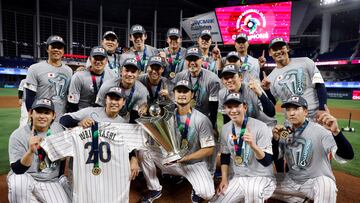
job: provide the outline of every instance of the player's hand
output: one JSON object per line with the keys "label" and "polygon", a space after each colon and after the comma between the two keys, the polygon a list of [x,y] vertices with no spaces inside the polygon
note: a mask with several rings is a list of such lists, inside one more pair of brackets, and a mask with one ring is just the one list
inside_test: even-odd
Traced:
{"label": "player's hand", "polygon": [[167,89],[164,89],[160,90],[159,94],[163,97],[168,98],[169,98],[169,93]]}
{"label": "player's hand", "polygon": [[130,168],[131,172],[130,176],[130,180],[133,180],[138,176],[140,167],[139,168],[138,160],[134,155],[132,158],[131,156],[130,164]]}
{"label": "player's hand", "polygon": [[186,156],[185,156],[180,159],[175,162],[177,163],[182,163],[188,161],[189,161],[187,154]]}
{"label": "player's hand", "polygon": [[275,125],[273,129],[272,128],[273,140],[274,138],[277,142],[280,138],[280,134],[281,132],[284,128],[284,126],[282,125]]}
{"label": "player's hand", "polygon": [[218,196],[219,195],[224,195],[224,193],[226,190],[228,186],[228,181],[226,180],[222,180],[217,188],[216,192]]}
{"label": "player's hand", "polygon": [[264,70],[263,72],[263,77],[264,75],[262,82],[261,80],[261,85],[262,89],[267,90],[271,89],[270,88],[270,85],[271,83],[266,74]]}
{"label": "player's hand", "polygon": [[318,120],[322,114],[326,113],[330,114],[330,110],[328,108],[326,104],[324,105],[325,109],[326,110],[317,110],[316,113],[315,117],[315,121],[319,121]]}
{"label": "player's hand", "polygon": [[215,60],[220,59],[221,59],[221,53],[219,47],[218,49],[218,45],[216,41],[215,43],[215,46],[212,50],[212,55]]}
{"label": "player's hand", "polygon": [[248,85],[251,90],[259,97],[261,96],[262,92],[261,88],[258,83],[253,77],[253,76],[250,75],[250,79]]}
{"label": "player's hand", "polygon": [[141,104],[138,109],[138,115],[141,117],[146,114],[146,113],[148,109],[148,107],[146,103],[142,104]]}
{"label": "player's hand", "polygon": [[265,50],[263,50],[262,55],[258,58],[258,62],[260,67],[260,69],[264,67],[266,63],[265,52]]}
{"label": "player's hand", "polygon": [[21,108],[22,104],[22,99],[19,99],[18,102],[18,103]]}
{"label": "player's hand", "polygon": [[95,125],[95,121],[93,119],[89,118],[84,118],[86,119],[81,120],[78,125],[84,127],[82,128],[86,128],[91,127],[94,123]]}
{"label": "player's hand", "polygon": [[167,61],[166,60],[166,55],[164,51],[159,51],[159,55],[162,59],[163,62]]}
{"label": "player's hand", "polygon": [[256,144],[253,137],[252,133],[250,131],[249,127],[246,127],[245,133],[244,134],[242,138],[244,142],[245,141],[251,148],[253,148],[257,145]]}
{"label": "player's hand", "polygon": [[29,148],[28,152],[35,153],[40,146],[40,142],[42,141],[42,137],[38,136],[34,136],[35,128],[33,125],[31,133],[29,140]]}
{"label": "player's hand", "polygon": [[338,126],[337,119],[329,113],[325,112],[326,113],[321,114],[317,120],[318,123],[327,129],[331,131],[334,136],[337,136],[339,134],[340,130]]}

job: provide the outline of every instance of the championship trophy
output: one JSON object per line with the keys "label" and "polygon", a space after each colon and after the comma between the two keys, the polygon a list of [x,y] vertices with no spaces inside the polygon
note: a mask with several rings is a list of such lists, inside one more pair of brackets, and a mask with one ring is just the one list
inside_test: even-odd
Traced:
{"label": "championship trophy", "polygon": [[187,146],[181,149],[181,145],[180,141],[177,137],[176,133],[175,114],[175,104],[170,104],[162,107],[157,104],[152,104],[149,109],[149,113],[152,117],[143,117],[136,119],[136,122],[142,126],[143,128],[156,142],[158,144],[166,151],[166,157],[162,160],[162,164],[170,164],[182,158],[187,152]]}

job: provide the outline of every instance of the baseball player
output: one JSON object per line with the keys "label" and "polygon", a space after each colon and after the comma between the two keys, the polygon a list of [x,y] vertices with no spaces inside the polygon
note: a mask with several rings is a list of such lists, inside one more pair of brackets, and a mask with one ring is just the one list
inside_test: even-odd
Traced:
{"label": "baseball player", "polygon": [[129,152],[136,148],[141,148],[144,144],[144,132],[139,125],[123,123],[96,123],[90,128],[83,129],[81,126],[47,138],[40,144],[47,153],[50,160],[57,160],[68,156],[73,157],[73,202],[107,202],[111,203],[124,202],[129,202],[130,182],[131,178],[129,159]]}
{"label": "baseball player", "polygon": [[186,48],[182,47],[181,46],[182,40],[182,36],[180,30],[177,28],[169,28],[167,32],[167,37],[166,41],[168,45],[168,47],[164,48],[163,51],[160,51],[159,55],[164,59],[165,63],[165,70],[163,74],[163,76],[169,79],[169,80],[173,80],[175,77],[177,73],[181,72],[184,65],[184,59],[183,61],[186,52]]}
{"label": "baseball player", "polygon": [[[107,31],[103,34],[103,38],[101,42],[100,41],[101,47],[102,47],[106,50],[107,56],[107,62],[105,68],[106,69],[112,70],[117,76],[120,68],[120,55],[121,54],[117,53],[118,43],[118,38],[114,31]],[[88,58],[86,62],[86,67],[90,67],[92,65],[91,62],[90,58]]]}
{"label": "baseball player", "polygon": [[18,90],[18,94],[19,104],[21,108],[21,113],[19,123],[19,127],[22,127],[26,125],[28,121],[28,112],[26,108],[25,99],[26,98],[25,95],[24,86],[26,82],[26,79],[22,79],[19,85]]}
{"label": "baseball player", "polygon": [[135,58],[140,68],[140,72],[146,72],[146,66],[148,61],[151,56],[158,55],[158,50],[155,48],[151,46],[145,44],[145,40],[147,39],[147,35],[145,30],[143,26],[137,24],[132,26],[129,32],[130,32],[130,39],[133,44],[133,45],[128,52],[121,55],[120,60],[120,64],[122,67],[124,63],[127,58]]}
{"label": "baseball player", "polygon": [[257,81],[253,78],[247,83],[243,82],[243,74],[239,72],[239,68],[234,65],[226,65],[223,70],[221,74],[222,83],[224,84],[224,88],[219,91],[219,112],[223,114],[223,118],[224,124],[231,120],[225,112],[224,104],[226,95],[233,93],[238,93],[246,100],[247,106],[247,116],[260,120],[264,122],[269,126],[273,126],[276,125],[276,119],[274,119],[275,113],[275,108],[273,104],[261,88]]}
{"label": "baseball player", "polygon": [[243,73],[243,78],[244,82],[248,82],[251,78],[253,78],[259,81],[260,68],[258,59],[255,58],[251,56],[247,53],[248,51],[249,44],[247,35],[243,33],[241,33],[236,36],[235,43],[235,45],[234,45],[237,52],[240,57],[240,59],[242,62],[241,66],[241,70]]}
{"label": "baseball player", "polygon": [[162,160],[167,155],[163,155],[159,148],[151,148],[147,151],[140,151],[138,158],[139,158],[140,162],[149,191],[149,193],[142,198],[140,202],[151,202],[160,197],[162,188],[156,175],[156,168],[154,164],[155,163],[157,167],[169,174],[180,175],[186,178],[191,184],[193,189],[191,197],[192,202],[200,202],[204,199],[209,200],[215,193],[213,180],[211,175],[204,160],[207,157],[213,154],[214,147],[215,143],[210,121],[206,116],[197,110],[191,107],[191,100],[194,94],[192,84],[186,80],[182,80],[177,82],[174,88],[174,95],[177,106],[176,113],[176,121],[177,125],[176,132],[178,136],[178,140],[182,145],[182,149],[187,148],[188,152],[179,160],[174,163],[167,165],[162,165]]}
{"label": "baseball player", "polygon": [[286,102],[292,95],[299,95],[305,98],[308,103],[309,118],[315,119],[319,115],[324,112],[327,99],[326,89],[324,83],[324,81],[318,69],[313,61],[307,57],[295,58],[289,58],[289,47],[282,37],[271,39],[269,46],[269,54],[274,59],[276,66],[268,77],[264,77],[262,84],[263,88],[271,91],[272,95],[277,99],[281,99],[282,103]]}
{"label": "baseball player", "polygon": [[[334,176],[331,167],[329,156],[330,154],[338,163],[343,163],[353,158],[354,154],[352,147],[338,127],[336,118],[326,112],[321,115],[318,119],[318,124],[308,119],[307,120],[308,108],[308,103],[302,96],[292,96],[287,101],[282,104],[282,108],[286,108],[286,113],[290,126],[284,126],[278,125],[273,128],[273,147],[281,146],[289,171],[285,176],[279,174],[278,184],[274,193],[276,198],[285,200],[290,202],[293,198],[286,195],[291,193],[312,199],[315,203],[326,202],[331,203],[336,202],[336,194],[337,190]],[[274,160],[282,155],[274,152]]]}
{"label": "baseball player", "polygon": [[272,145],[271,141],[272,133],[265,123],[246,115],[247,109],[247,105],[246,101],[242,95],[238,93],[230,93],[226,98],[224,103],[226,112],[231,119],[231,121],[227,123],[222,127],[221,134],[221,168],[222,178],[217,190],[218,197],[215,202],[239,202],[244,200],[246,202],[263,202],[270,197],[275,189],[276,184],[272,164]]}
{"label": "baseball player", "polygon": [[68,100],[68,106],[69,112],[73,112],[91,106],[95,106],[95,102],[96,96],[100,88],[104,81],[117,77],[117,75],[111,70],[105,67],[108,62],[107,53],[105,49],[100,46],[92,48],[90,55],[91,66],[87,70],[81,71],[77,71],[72,77],[69,89]]}
{"label": "baseball player", "polygon": [[149,93],[148,104],[159,103],[167,103],[171,102],[172,91],[173,85],[171,81],[166,78],[161,76],[163,74],[164,70],[164,65],[160,56],[151,56],[147,65],[147,73],[145,74],[140,75],[138,79],[147,89]]}
{"label": "baseball player", "polygon": [[218,70],[221,66],[221,58],[220,51],[217,45],[213,48],[212,52],[210,54],[210,47],[212,43],[212,41],[211,30],[205,29],[201,31],[197,41],[201,53],[202,63],[202,67],[216,74],[218,74]]}
{"label": "baseball player", "polygon": [[29,113],[30,121],[28,124],[15,130],[11,135],[9,141],[9,158],[11,169],[8,175],[7,179],[9,191],[8,196],[10,202],[57,202],[61,203],[66,202],[70,202],[70,198],[61,185],[59,181],[60,161],[50,161],[47,155],[40,146],[40,141],[46,137],[50,137],[54,134],[64,131],[58,123],[54,122],[55,116],[55,109],[52,100],[40,98],[34,102],[32,107]]}
{"label": "baseball player", "polygon": [[116,85],[124,89],[127,96],[126,99],[126,103],[122,109],[120,113],[125,119],[131,123],[135,123],[135,119],[139,117],[139,115],[146,113],[147,109],[147,99],[149,94],[145,86],[141,82],[137,81],[140,72],[140,68],[137,63],[136,59],[130,58],[125,60],[124,64],[120,72],[120,77],[113,78],[106,81],[104,83],[99,90],[96,100],[96,104],[103,106],[105,105],[105,95],[112,86]]}
{"label": "baseball player", "polygon": [[47,98],[51,99],[54,103],[56,115],[56,121],[65,112],[68,90],[70,82],[72,75],[72,69],[66,65],[62,63],[62,59],[64,52],[65,43],[63,39],[59,36],[54,35],[49,37],[46,42],[47,46],[48,60],[44,61],[31,65],[29,69],[27,74],[25,87],[26,89],[26,106],[29,111],[35,99],[40,98]]}

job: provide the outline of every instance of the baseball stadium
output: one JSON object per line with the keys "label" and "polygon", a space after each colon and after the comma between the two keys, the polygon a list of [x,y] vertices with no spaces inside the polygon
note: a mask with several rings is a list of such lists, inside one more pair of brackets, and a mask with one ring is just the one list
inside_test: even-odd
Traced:
{"label": "baseball stadium", "polygon": [[0,154],[0,203],[15,202],[150,202],[164,203],[169,202],[288,202],[343,203],[360,202],[360,31],[360,0],[177,0],[173,1],[117,0],[70,0],[60,1],[38,0],[0,0]]}

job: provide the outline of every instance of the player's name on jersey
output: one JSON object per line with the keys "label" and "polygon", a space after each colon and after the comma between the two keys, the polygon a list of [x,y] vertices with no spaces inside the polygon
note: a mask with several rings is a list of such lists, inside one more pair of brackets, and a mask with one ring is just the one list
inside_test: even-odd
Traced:
{"label": "player's name on jersey", "polygon": [[[104,137],[112,140],[115,140],[115,136],[118,135],[114,132],[112,132],[108,130],[99,130],[99,135],[100,137]],[[87,129],[89,130],[82,131],[79,136],[80,136],[81,140],[87,139],[88,138],[92,138],[92,134],[91,129]]]}

